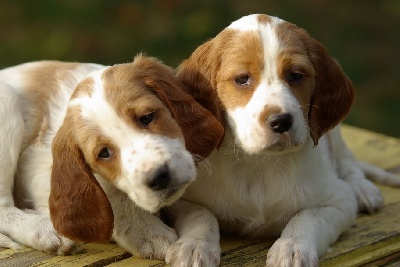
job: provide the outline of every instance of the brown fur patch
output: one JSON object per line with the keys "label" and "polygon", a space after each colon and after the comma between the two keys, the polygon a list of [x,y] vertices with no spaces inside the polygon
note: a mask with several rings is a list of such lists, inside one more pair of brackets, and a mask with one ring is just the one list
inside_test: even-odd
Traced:
{"label": "brown fur patch", "polygon": [[259,14],[257,17],[258,22],[261,24],[266,24],[271,22],[271,20],[270,16],[263,14]]}
{"label": "brown fur patch", "polygon": [[95,83],[94,82],[92,78],[88,78],[88,77],[80,81],[79,83],[73,92],[71,96],[71,99],[88,96],[89,97],[92,93],[93,92]]}
{"label": "brown fur patch", "polygon": [[260,115],[259,118],[260,125],[265,125],[263,126],[268,127],[266,123],[267,120],[270,115],[281,113],[282,110],[281,109],[279,106],[274,106],[268,105],[263,111]]}
{"label": "brown fur patch", "polygon": [[24,77],[24,82],[26,93],[21,95],[23,105],[21,105],[22,112],[24,113],[25,124],[25,128],[27,132],[27,136],[24,142],[23,146],[29,145],[34,141],[41,142],[44,135],[49,129],[49,102],[59,93],[60,85],[60,81],[71,80],[70,71],[75,69],[82,64],[76,63],[68,63],[56,61],[43,61],[37,63],[37,67],[31,69],[23,73]]}
{"label": "brown fur patch", "polygon": [[[251,98],[260,81],[263,68],[263,50],[259,34],[256,31],[246,32],[235,31],[227,36],[224,42],[226,44],[218,49],[222,49],[221,65],[217,77],[217,90],[219,97],[226,109],[232,109],[245,106]],[[245,85],[238,85],[234,79],[242,75],[249,75],[249,82]],[[210,57],[215,57],[212,55],[207,55]]]}
{"label": "brown fur patch", "polygon": [[[300,104],[303,111],[304,118],[308,118],[309,107],[315,86],[315,77],[316,73],[308,54],[307,48],[302,40],[306,38],[303,34],[303,30],[287,22],[284,22],[276,26],[276,33],[281,45],[277,60],[278,74],[279,78],[283,81],[285,81]],[[300,82],[289,83],[289,77],[292,72],[297,73],[301,73],[303,76]]]}
{"label": "brown fur patch", "polygon": [[[116,112],[131,126],[151,133],[164,135],[173,138],[178,138],[183,140],[183,136],[178,125],[174,120],[166,105],[146,86],[146,76],[141,69],[137,68],[134,64],[122,64],[115,68],[108,68],[103,74],[103,80],[106,98],[116,108]],[[149,114],[153,112],[154,116],[153,121],[147,126],[144,127],[139,120],[142,116]],[[160,77],[164,74],[159,73]]]}

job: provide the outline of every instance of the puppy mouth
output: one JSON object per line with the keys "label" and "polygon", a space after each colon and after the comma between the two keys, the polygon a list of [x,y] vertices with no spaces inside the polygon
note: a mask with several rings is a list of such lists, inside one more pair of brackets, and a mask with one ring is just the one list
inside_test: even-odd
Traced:
{"label": "puppy mouth", "polygon": [[279,141],[274,143],[270,145],[265,147],[264,150],[266,152],[271,152],[283,154],[283,153],[287,153],[295,151],[300,148],[302,144],[301,142],[293,141],[289,139],[285,140],[287,138],[281,138]]}
{"label": "puppy mouth", "polygon": [[165,196],[164,194],[166,200],[167,200],[174,197],[177,193],[180,194],[178,193],[181,189],[183,192],[182,188],[175,188],[168,190],[165,194]]}
{"label": "puppy mouth", "polygon": [[175,185],[171,185],[167,188],[164,189],[157,192],[154,192],[158,201],[157,207],[154,207],[154,210],[158,210],[166,206],[168,206],[172,204],[180,198],[184,193],[187,187],[190,183],[191,182],[185,182]]}
{"label": "puppy mouth", "polygon": [[188,181],[187,183],[183,183],[176,186],[173,186],[169,188],[164,190],[164,192],[161,192],[162,196],[160,197],[164,200],[161,202],[166,203],[162,206],[170,205],[171,204],[181,197],[185,191],[187,187],[190,183]]}
{"label": "puppy mouth", "polygon": [[152,212],[156,211],[162,207],[170,205],[181,197],[189,184],[195,180],[196,174],[195,168],[191,164],[187,164],[187,169],[185,165],[178,165],[185,163],[181,161],[174,161],[162,165],[154,170],[150,171],[147,176],[143,181],[142,193],[137,194],[140,195],[139,200],[144,208]]}
{"label": "puppy mouth", "polygon": [[292,152],[298,150],[302,146],[303,142],[299,141],[295,138],[293,133],[286,132],[281,134],[277,133],[266,133],[262,141],[257,145],[249,146],[245,146],[242,142],[240,145],[247,153],[252,154],[283,154]]}

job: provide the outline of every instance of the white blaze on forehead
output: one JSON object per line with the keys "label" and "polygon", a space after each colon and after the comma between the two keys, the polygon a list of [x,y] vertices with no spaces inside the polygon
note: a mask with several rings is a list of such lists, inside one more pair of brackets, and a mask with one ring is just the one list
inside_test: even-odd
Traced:
{"label": "white blaze on forehead", "polygon": [[263,80],[266,79],[270,83],[273,81],[278,81],[278,73],[277,64],[279,48],[279,41],[276,35],[275,30],[277,23],[269,23],[265,24],[260,24],[260,31],[261,39],[263,47],[264,63]]}
{"label": "white blaze on forehead", "polygon": [[130,140],[134,130],[133,128],[128,126],[126,122],[116,113],[115,108],[105,97],[104,86],[102,79],[102,75],[107,68],[94,72],[90,77],[93,81],[93,90],[90,95],[81,96],[71,101],[69,105],[71,106],[78,105],[81,107],[81,116],[100,128],[102,134],[106,136],[122,147],[129,145]]}
{"label": "white blaze on forehead", "polygon": [[269,16],[266,24],[260,21],[260,16],[264,15],[262,15],[256,14],[245,16],[234,22],[226,29],[232,29],[242,31],[256,31],[260,34],[260,38],[262,43],[264,59],[263,73],[261,79],[261,85],[264,80],[270,82],[278,78],[277,67],[277,61],[280,43],[275,32],[276,26],[284,22],[285,21],[277,17]]}
{"label": "white blaze on forehead", "polygon": [[[251,15],[245,16],[231,23],[227,28],[228,29],[240,30],[245,31],[259,30],[260,26],[264,25],[266,24],[260,23],[259,16],[263,16],[259,14],[253,14]],[[268,16],[270,20],[269,20],[268,24],[272,24],[275,25],[285,21],[277,17],[272,16]]]}
{"label": "white blaze on forehead", "polygon": [[233,22],[226,28],[228,29],[232,29],[244,31],[248,31],[257,30],[259,27],[259,23],[258,18],[257,20],[258,15],[250,15],[240,18],[240,19]]}
{"label": "white blaze on forehead", "polygon": [[[282,85],[279,79],[277,65],[278,56],[280,48],[280,42],[276,34],[276,26],[284,22],[284,20],[270,15],[267,20],[263,20],[260,16],[266,16],[264,15],[254,14],[252,15],[245,16],[234,22],[226,28],[242,31],[255,31],[259,33],[263,49],[263,59],[264,59],[261,76],[257,78],[260,82],[253,95],[251,102],[259,102],[260,109],[264,109],[265,103],[265,98],[276,90],[281,90]],[[253,105],[256,103],[248,103],[248,105]]]}

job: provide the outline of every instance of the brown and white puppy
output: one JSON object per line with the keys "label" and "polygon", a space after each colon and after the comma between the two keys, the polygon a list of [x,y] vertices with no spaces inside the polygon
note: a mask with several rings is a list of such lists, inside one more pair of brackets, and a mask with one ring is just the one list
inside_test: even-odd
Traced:
{"label": "brown and white puppy", "polygon": [[[366,179],[362,170],[343,141],[336,127],[349,111],[354,99],[354,92],[352,83],[322,45],[303,30],[278,18],[265,15],[250,15],[237,20],[212,39],[202,45],[178,68],[177,77],[187,85],[195,99],[225,123],[225,137],[219,150],[212,153],[206,167],[202,168],[195,182],[189,186],[184,196],[189,202],[180,201],[173,205],[172,212],[176,216],[175,227],[180,238],[167,252],[167,262],[183,266],[213,266],[219,263],[219,245],[218,224],[212,214],[190,203],[197,203],[209,209],[216,217],[222,231],[253,237],[279,237],[269,251],[267,266],[318,266],[318,256],[323,255],[340,234],[351,226],[357,213],[357,197],[359,206],[372,212],[382,206],[383,200],[379,190]],[[381,170],[376,179],[399,185],[399,179]],[[369,166],[371,171],[377,173],[377,168]]]}
{"label": "brown and white puppy", "polygon": [[72,241],[85,242],[108,242],[112,237],[120,245],[136,256],[151,258],[164,259],[167,247],[178,239],[175,231],[167,226],[153,213],[177,200],[196,176],[195,163],[192,154],[200,158],[206,157],[218,143],[223,133],[223,127],[213,115],[194,101],[183,89],[184,85],[177,81],[173,70],[152,58],[140,55],[132,63],[109,66],[91,64],[44,61],[28,63],[0,70],[0,247],[19,248],[19,243],[41,250],[62,254],[73,253],[79,247]]}

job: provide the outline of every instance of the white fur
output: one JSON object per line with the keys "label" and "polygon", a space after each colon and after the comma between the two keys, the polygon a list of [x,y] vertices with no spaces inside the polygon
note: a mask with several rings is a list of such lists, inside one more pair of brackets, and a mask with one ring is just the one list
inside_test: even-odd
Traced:
{"label": "white fur", "polygon": [[[83,117],[89,122],[97,126],[100,134],[110,139],[120,149],[121,175],[115,179],[115,185],[100,175],[95,174],[106,193],[112,206],[115,220],[113,239],[131,253],[138,256],[161,259],[165,257],[167,247],[178,239],[175,231],[162,223],[158,217],[150,212],[156,212],[161,206],[169,204],[181,195],[186,185],[194,179],[196,173],[193,158],[186,149],[182,139],[168,137],[161,134],[153,134],[128,127],[126,121],[115,112],[116,108],[105,97],[101,75],[108,67],[92,64],[79,64],[65,76],[63,80],[58,79],[57,88],[38,88],[44,90],[55,90],[47,100],[48,114],[40,121],[43,127],[50,126],[38,136],[33,136],[31,117],[34,111],[39,108],[29,95],[33,92],[27,89],[29,84],[24,83],[26,77],[49,62],[36,62],[21,65],[0,71],[0,243],[1,247],[20,248],[19,243],[41,250],[63,254],[72,253],[78,250],[78,245],[56,233],[50,220],[48,203],[50,188],[50,180],[52,161],[51,145],[54,137],[61,126],[68,106],[79,106]],[[163,196],[145,186],[146,179],[162,165],[168,165],[171,176],[171,197]],[[70,97],[78,83],[85,78],[93,79],[95,86],[91,95],[80,96],[69,103]]]}
{"label": "white fur", "polygon": [[[255,15],[246,15],[248,16],[244,16],[238,20],[235,21],[230,24],[227,28],[229,29],[233,29],[241,31],[251,31],[258,30],[260,26],[260,25],[257,20]],[[277,17],[270,16],[272,19],[273,17],[273,23],[279,23],[283,21],[283,20]]]}

